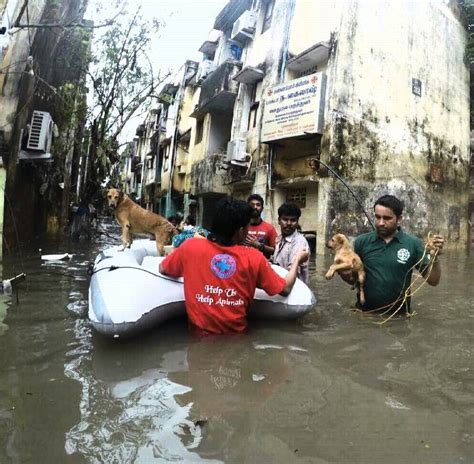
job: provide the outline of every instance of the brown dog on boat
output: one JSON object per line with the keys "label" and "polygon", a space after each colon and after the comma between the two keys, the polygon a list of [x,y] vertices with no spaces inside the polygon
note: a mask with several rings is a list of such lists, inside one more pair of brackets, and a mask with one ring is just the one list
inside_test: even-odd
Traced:
{"label": "brown dog on boat", "polygon": [[326,246],[336,252],[333,262],[325,276],[328,280],[333,277],[335,272],[338,272],[344,280],[358,287],[359,300],[362,305],[365,303],[365,296],[364,292],[365,272],[363,264],[359,256],[353,251],[347,238],[344,234],[336,234],[327,242]]}
{"label": "brown dog on boat", "polygon": [[127,195],[118,189],[112,188],[107,191],[107,199],[108,205],[113,211],[117,221],[122,226],[122,241],[123,249],[131,246],[134,234],[147,233],[154,235],[156,240],[157,250],[160,255],[164,257],[164,245],[170,244],[172,238],[177,232],[176,228],[168,221],[163,217],[141,207],[130,199]]}

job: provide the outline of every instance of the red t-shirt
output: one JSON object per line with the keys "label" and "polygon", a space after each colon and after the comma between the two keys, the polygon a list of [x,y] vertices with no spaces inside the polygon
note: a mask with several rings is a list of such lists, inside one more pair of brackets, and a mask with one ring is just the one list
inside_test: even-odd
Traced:
{"label": "red t-shirt", "polygon": [[265,245],[275,248],[275,244],[277,235],[275,228],[269,223],[262,220],[261,224],[255,225],[249,224],[248,237],[252,239],[257,240]]}
{"label": "red t-shirt", "polygon": [[167,275],[184,278],[184,288],[186,309],[190,321],[199,328],[211,333],[242,332],[247,328],[246,315],[249,307],[253,299],[256,287],[261,288],[271,295],[282,293],[286,281],[274,272],[262,253],[255,249],[238,245],[225,247],[205,239],[193,238],[187,240],[162,261],[162,268]]}

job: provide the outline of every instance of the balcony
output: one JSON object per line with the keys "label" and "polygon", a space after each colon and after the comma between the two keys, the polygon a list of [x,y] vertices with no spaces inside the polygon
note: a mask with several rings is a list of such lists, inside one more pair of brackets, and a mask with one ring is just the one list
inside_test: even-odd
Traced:
{"label": "balcony", "polygon": [[218,113],[229,112],[233,110],[235,100],[238,90],[238,83],[234,80],[234,76],[238,73],[241,67],[241,63],[233,60],[228,60],[219,66],[202,82],[199,101],[190,117],[200,118],[207,113]]}
{"label": "balcony", "polygon": [[320,42],[292,57],[287,61],[287,68],[294,72],[301,73],[308,69],[316,66],[320,66],[328,62],[331,47],[329,42]]}
{"label": "balcony", "polygon": [[174,99],[178,89],[178,86],[174,84],[168,83],[164,85],[164,86],[158,95],[158,101],[163,104],[168,105],[170,105],[174,103]]}
{"label": "balcony", "polygon": [[199,51],[208,56],[213,57],[217,48],[220,37],[222,34],[222,32],[214,29],[212,30],[211,30],[208,36],[207,40],[205,40],[201,46],[200,45]]}
{"label": "balcony", "polygon": [[195,163],[191,167],[191,192],[203,195],[213,193],[224,194],[228,194],[229,191],[223,182],[223,177],[227,172],[222,168],[224,168],[222,156],[217,154],[208,154],[205,158]]}
{"label": "balcony", "polygon": [[230,0],[217,16],[214,25],[214,29],[222,31],[226,31],[232,28],[235,22],[245,11],[250,9],[252,5],[252,0]]}
{"label": "balcony", "polygon": [[252,85],[262,80],[264,76],[264,72],[261,69],[250,66],[244,66],[242,70],[235,74],[234,79],[238,82]]}
{"label": "balcony", "polygon": [[231,185],[235,188],[243,188],[250,189],[254,186],[256,177],[256,172],[255,168],[249,169],[245,167],[235,166],[231,166],[224,178],[224,185]]}

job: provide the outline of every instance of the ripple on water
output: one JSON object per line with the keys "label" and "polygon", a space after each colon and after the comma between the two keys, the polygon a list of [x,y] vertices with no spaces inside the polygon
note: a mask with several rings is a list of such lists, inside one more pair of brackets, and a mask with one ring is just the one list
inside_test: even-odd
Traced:
{"label": "ripple on water", "polygon": [[410,408],[399,401],[394,399],[395,398],[387,397],[385,401],[385,404],[390,407],[394,409],[405,410],[409,410],[412,408]]}

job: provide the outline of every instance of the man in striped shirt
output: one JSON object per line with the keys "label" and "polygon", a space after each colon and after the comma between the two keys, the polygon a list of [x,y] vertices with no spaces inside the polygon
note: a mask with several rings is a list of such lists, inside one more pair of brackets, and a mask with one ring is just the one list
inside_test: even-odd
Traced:
{"label": "man in striped shirt", "polygon": [[[309,254],[309,245],[306,239],[298,230],[298,224],[301,213],[300,207],[293,203],[283,203],[278,210],[278,220],[281,230],[281,234],[277,237],[273,262],[288,270],[300,250],[306,250]],[[299,279],[308,284],[308,260],[299,266],[297,275]]]}

